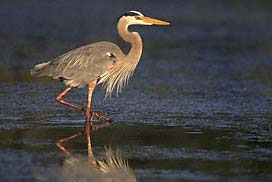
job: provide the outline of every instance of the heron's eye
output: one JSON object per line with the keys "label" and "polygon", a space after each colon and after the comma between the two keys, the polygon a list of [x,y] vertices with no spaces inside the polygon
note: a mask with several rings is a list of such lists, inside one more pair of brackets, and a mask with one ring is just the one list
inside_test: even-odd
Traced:
{"label": "heron's eye", "polygon": [[135,16],[136,21],[137,20],[141,20],[141,17],[139,16]]}
{"label": "heron's eye", "polygon": [[111,53],[112,52],[107,52],[106,54],[109,58],[114,59],[116,58],[115,54]]}

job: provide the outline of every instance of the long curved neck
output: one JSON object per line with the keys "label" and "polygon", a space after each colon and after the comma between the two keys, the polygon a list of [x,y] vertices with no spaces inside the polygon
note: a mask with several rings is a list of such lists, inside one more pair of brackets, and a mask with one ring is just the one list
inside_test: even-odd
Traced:
{"label": "long curved neck", "polygon": [[128,24],[125,20],[121,19],[120,19],[118,23],[118,31],[121,38],[125,41],[131,44],[131,48],[129,52],[125,58],[129,60],[125,60],[128,61],[133,62],[137,64],[140,59],[142,52],[143,47],[142,42],[142,40],[140,36],[137,32],[129,32],[128,29]]}

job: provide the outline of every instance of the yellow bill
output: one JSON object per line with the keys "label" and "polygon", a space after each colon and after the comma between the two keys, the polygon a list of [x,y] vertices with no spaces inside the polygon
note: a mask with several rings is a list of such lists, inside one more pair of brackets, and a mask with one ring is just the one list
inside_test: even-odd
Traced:
{"label": "yellow bill", "polygon": [[170,23],[165,21],[153,18],[147,17],[146,17],[142,16],[144,17],[139,18],[146,23],[149,23],[153,25],[170,25]]}

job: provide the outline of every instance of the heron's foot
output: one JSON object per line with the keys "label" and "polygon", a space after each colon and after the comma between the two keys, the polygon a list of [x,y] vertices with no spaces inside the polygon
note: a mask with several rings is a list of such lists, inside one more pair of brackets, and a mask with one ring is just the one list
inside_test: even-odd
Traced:
{"label": "heron's foot", "polygon": [[100,121],[110,123],[114,122],[113,121],[113,120],[101,114],[96,112],[92,112],[92,115],[97,119]]}

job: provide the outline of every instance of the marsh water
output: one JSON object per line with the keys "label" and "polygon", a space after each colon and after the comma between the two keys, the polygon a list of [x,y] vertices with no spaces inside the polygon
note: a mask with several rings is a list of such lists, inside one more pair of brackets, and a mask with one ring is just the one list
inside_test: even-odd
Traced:
{"label": "marsh water", "polygon": [[[101,40],[108,40],[118,43],[125,51],[129,47],[119,38],[116,31],[116,18],[125,11],[133,9],[140,10],[145,15],[170,21],[173,25],[166,27],[132,27],[131,30],[141,32],[144,44],[143,55],[134,75],[123,93],[110,99],[104,99],[105,91],[100,87],[96,88],[93,100],[93,110],[103,113],[113,119],[114,123],[93,133],[93,146],[95,155],[101,156],[106,145],[120,150],[137,176],[138,181],[146,182],[157,181],[171,182],[180,181],[228,181],[235,182],[272,181],[272,36],[271,11],[272,5],[271,1],[210,1],[181,1],[177,0],[165,1],[86,1],[67,0],[47,1],[36,0],[24,1],[11,0],[0,2],[0,158],[0,181],[40,181],[36,177],[36,168],[42,168],[45,172],[53,166],[61,166],[65,157],[56,147],[55,140],[80,131],[84,126],[84,113],[59,105],[54,99],[65,87],[62,83],[46,78],[38,79],[30,78],[29,69],[38,63],[46,61],[81,45]],[[87,88],[78,89],[74,88],[64,99],[82,106],[86,105]],[[85,138],[80,137],[66,144],[73,154],[87,155]]]}

